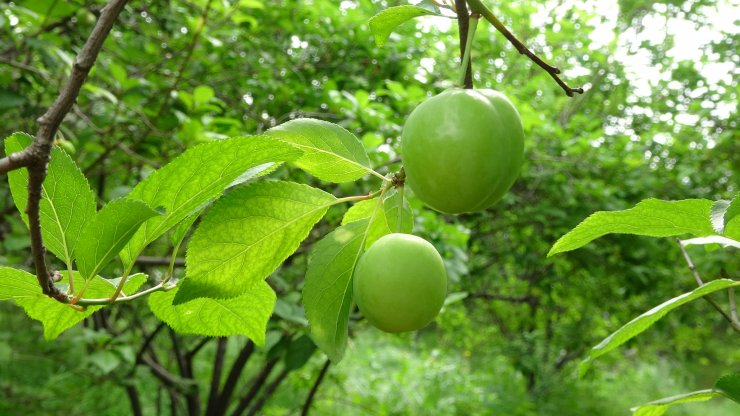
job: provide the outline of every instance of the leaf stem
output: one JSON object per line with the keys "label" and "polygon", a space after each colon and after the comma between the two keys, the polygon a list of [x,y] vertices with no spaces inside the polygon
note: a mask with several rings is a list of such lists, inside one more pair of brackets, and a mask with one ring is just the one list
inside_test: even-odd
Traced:
{"label": "leaf stem", "polygon": [[[359,201],[372,199],[379,195],[383,193],[381,189],[377,191],[366,195],[352,196],[348,197],[338,198],[331,203],[331,205],[335,205],[340,203],[349,202]],[[383,189],[387,188],[384,185]]]}
{"label": "leaf stem", "polygon": [[467,36],[466,43],[462,60],[457,84],[461,86],[465,86],[465,80],[470,62],[470,58],[473,41],[476,31],[477,25],[479,20],[479,16],[478,14],[470,16],[469,30]]}
{"label": "leaf stem", "polygon": [[130,301],[158,291],[168,291],[173,289],[178,285],[174,284],[167,285],[164,281],[155,286],[129,296],[121,296],[114,298],[102,298],[80,299],[76,302],[76,305],[83,306],[104,305],[108,305],[114,303],[121,303]]}

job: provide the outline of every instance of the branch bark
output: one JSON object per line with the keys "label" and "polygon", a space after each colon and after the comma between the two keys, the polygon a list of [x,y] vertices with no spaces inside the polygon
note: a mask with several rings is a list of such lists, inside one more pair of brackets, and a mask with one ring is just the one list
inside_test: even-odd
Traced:
{"label": "branch bark", "polygon": [[308,416],[310,409],[318,389],[330,367],[331,362],[328,358],[321,369],[319,374],[310,391],[304,404],[302,409],[301,416]]}
{"label": "branch bark", "polygon": [[0,159],[0,173],[6,173],[23,167],[27,168],[29,175],[29,193],[26,211],[29,219],[29,231],[31,239],[31,248],[36,270],[36,276],[44,294],[62,301],[66,300],[67,296],[54,286],[52,275],[47,268],[45,254],[46,250],[42,240],[39,209],[43,183],[46,177],[53,141],[61,123],[74,104],[85,81],[112,27],[128,0],[111,0],[101,11],[100,17],[73,64],[72,72],[68,81],[53,104],[37,121],[39,127],[32,145],[21,151]]}
{"label": "branch bark", "polygon": [[494,26],[517,50],[521,54],[526,56],[550,75],[566,93],[569,97],[573,97],[575,92],[581,94],[584,92],[583,88],[573,88],[568,86],[558,75],[562,72],[558,68],[548,64],[527,48],[517,37],[513,35],[493,13],[490,9],[483,4],[481,0],[466,0],[470,8],[471,12],[480,14]]}

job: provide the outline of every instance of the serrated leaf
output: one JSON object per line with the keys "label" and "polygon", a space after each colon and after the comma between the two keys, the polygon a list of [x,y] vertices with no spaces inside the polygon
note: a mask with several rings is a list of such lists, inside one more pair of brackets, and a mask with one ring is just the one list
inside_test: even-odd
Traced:
{"label": "serrated leaf", "polygon": [[353,297],[352,290],[352,274],[363,250],[365,240],[369,224],[368,218],[341,226],[326,236],[315,245],[310,256],[303,291],[303,300],[312,338],[320,349],[334,362],[339,362],[343,357],[347,342],[349,315]]}
{"label": "serrated leaf", "polygon": [[[28,316],[41,322],[44,327],[44,336],[46,340],[52,340],[64,331],[72,327],[104,306],[91,306],[81,312],[42,294],[38,286],[35,276],[22,270],[0,267],[0,300],[10,299],[14,300],[16,304],[24,309]],[[98,276],[91,280],[85,295],[86,298],[106,298],[112,296],[116,288],[111,282]],[[143,283],[146,279],[146,275],[133,275],[127,283],[124,288],[132,293],[139,288],[135,285]],[[81,276],[75,272],[75,276],[78,280]],[[66,272],[62,275],[66,277]]]}
{"label": "serrated leaf", "polygon": [[737,193],[731,201],[725,211],[724,216],[724,221],[726,225],[732,220],[740,215],[740,193]]}
{"label": "serrated leaf", "polygon": [[141,201],[123,198],[111,201],[105,206],[92,218],[81,232],[76,257],[79,272],[86,280],[91,278],[121,251],[144,221],[160,214]]}
{"label": "serrated leaf", "polygon": [[583,246],[595,239],[610,233],[617,233],[659,237],[678,236],[688,234],[698,237],[702,237],[715,234],[710,219],[712,201],[700,199],[696,199],[676,201],[665,201],[654,199],[648,199],[639,203],[633,208],[622,211],[603,211],[594,213],[557,241],[548,253],[548,257],[558,253],[574,250]]}
{"label": "serrated leaf", "polygon": [[369,25],[375,39],[376,45],[381,46],[385,44],[387,39],[396,27],[411,19],[426,15],[439,15],[439,14],[425,8],[409,5],[403,5],[401,6],[391,7],[380,12],[372,17],[369,21]]}
{"label": "serrated leaf", "polygon": [[166,292],[155,292],[150,295],[148,301],[149,306],[155,316],[166,323],[178,333],[216,336],[245,335],[259,345],[264,345],[267,323],[272,313],[276,298],[275,293],[266,282],[262,281],[254,285],[238,297],[224,300],[208,298],[200,298],[177,305],[172,304],[179,288]]}
{"label": "serrated leaf", "polygon": [[[269,163],[288,161],[297,157],[302,153],[292,146],[263,137],[239,137],[229,139],[205,143],[188,150],[149,176],[131,191],[129,198],[140,200],[153,207],[164,207],[165,215],[153,218],[146,222],[134,236],[120,255],[125,264],[129,266],[146,246],[210,201],[221,195],[222,192],[250,169]],[[268,165],[250,176],[264,172]]]}
{"label": "serrated leaf", "polygon": [[660,416],[664,415],[670,406],[678,404],[694,402],[701,402],[722,396],[720,393],[710,389],[707,389],[669,397],[654,401],[638,407],[632,408],[633,416]]}
{"label": "serrated leaf", "polygon": [[732,400],[736,402],[740,403],[740,373],[733,373],[727,374],[719,378],[716,382],[714,388],[722,393]]}
{"label": "serrated leaf", "polygon": [[232,192],[217,202],[206,214],[191,238],[186,257],[186,278],[178,294],[176,304],[200,297],[231,298],[238,296],[273,272],[288,256],[293,253],[307,236],[314,224],[320,220],[336,199],[330,194],[310,186],[289,182],[257,182]]}
{"label": "serrated leaf", "polygon": [[354,181],[367,174],[376,174],[370,167],[370,162],[366,152],[360,140],[347,130],[333,123],[312,119],[304,118],[289,121],[267,131],[267,135],[297,147],[304,152],[302,156],[295,161],[295,165],[322,180],[337,183]]}
{"label": "serrated leaf", "polygon": [[[85,225],[96,213],[95,197],[85,177],[68,154],[55,146],[52,151],[46,179],[42,187],[42,199],[40,203],[40,216],[43,240],[48,249],[67,264],[71,264],[80,233]],[[26,169],[19,169],[7,173],[13,199],[24,222],[28,225],[28,219],[25,210],[28,198],[28,174]],[[24,133],[15,133],[5,140],[6,154],[17,152],[29,146],[34,138]]]}
{"label": "serrated leaf", "polygon": [[737,194],[729,204],[726,209],[723,217],[724,223],[724,227],[722,231],[725,236],[736,240],[740,240],[740,194]]}
{"label": "serrated leaf", "polygon": [[680,295],[665,302],[644,313],[623,326],[619,329],[611,334],[597,345],[592,348],[587,359],[582,362],[579,371],[582,377],[590,366],[591,362],[600,356],[616,348],[644,331],[657,321],[662,318],[669,312],[678,307],[689,302],[714,292],[731,287],[740,286],[740,283],[729,279],[719,279],[706,283],[690,292]]}

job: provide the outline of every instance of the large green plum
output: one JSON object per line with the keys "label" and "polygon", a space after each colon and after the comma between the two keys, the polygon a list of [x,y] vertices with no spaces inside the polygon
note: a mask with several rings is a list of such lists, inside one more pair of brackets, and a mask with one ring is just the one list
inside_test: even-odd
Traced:
{"label": "large green plum", "polygon": [[418,330],[428,325],[438,314],[445,300],[447,288],[447,274],[441,256],[431,243],[419,237],[407,234],[396,233],[383,236],[371,245],[361,257],[356,267],[353,278],[354,299],[360,310],[371,324],[384,331],[394,333]]}
{"label": "large green plum", "polygon": [[494,90],[449,89],[425,101],[412,111],[403,128],[401,143],[403,164],[406,174],[406,182],[422,202],[440,212],[453,214],[483,210],[497,202],[512,185],[519,174],[523,160],[523,130],[519,114],[507,97]]}

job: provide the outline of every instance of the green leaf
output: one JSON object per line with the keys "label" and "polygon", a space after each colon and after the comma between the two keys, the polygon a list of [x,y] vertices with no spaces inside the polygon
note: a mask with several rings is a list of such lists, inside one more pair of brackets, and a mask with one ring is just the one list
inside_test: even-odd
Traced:
{"label": "green leaf", "polygon": [[379,199],[364,200],[357,203],[350,208],[345,214],[342,221],[342,225],[367,218],[372,218],[364,248],[368,248],[371,245],[379,238],[385,235],[396,232],[407,233],[411,233],[413,226],[413,214],[408,202],[403,196],[403,192],[398,192],[393,188],[383,197],[382,210],[379,204]]}
{"label": "green leaf", "polygon": [[262,281],[254,285],[238,297],[224,300],[208,298],[201,298],[177,305],[172,304],[180,287],[167,292],[155,292],[150,295],[148,301],[149,306],[155,316],[166,323],[178,333],[216,336],[245,335],[259,345],[264,345],[267,323],[272,313],[276,298],[275,293],[266,282]]}
{"label": "green leaf", "polygon": [[347,130],[335,124],[324,121],[304,118],[292,120],[268,130],[266,134],[282,141],[292,144],[304,152],[302,156],[294,162],[297,166],[324,181],[340,183],[354,181],[369,173],[379,175],[371,169],[369,159],[360,140]]}
{"label": "green leaf", "polygon": [[632,408],[633,416],[660,416],[664,415],[670,406],[678,404],[694,402],[701,402],[722,396],[719,392],[709,389],[707,389],[669,397],[654,401],[638,407]]}
{"label": "green leaf", "polygon": [[169,163],[156,171],[135,187],[130,193],[129,198],[140,200],[153,207],[164,207],[165,215],[153,218],[146,222],[134,236],[121,254],[124,264],[130,265],[146,246],[210,201],[219,196],[231,184],[249,169],[268,163],[292,160],[300,155],[300,151],[288,145],[263,137],[240,137],[210,142],[189,149]]}
{"label": "green leaf", "polygon": [[91,219],[80,234],[80,242],[77,247],[77,263],[80,274],[87,280],[91,278],[121,251],[143,222],[159,213],[140,201],[123,198],[110,202],[99,211],[96,216]]}
{"label": "green leaf", "polygon": [[644,313],[623,326],[619,329],[611,334],[597,345],[593,347],[589,353],[589,357],[581,363],[580,370],[580,375],[583,376],[589,368],[592,361],[598,357],[616,348],[644,331],[672,310],[684,304],[719,290],[740,285],[740,283],[729,279],[719,279],[706,283],[692,291],[681,295],[665,302]]}
{"label": "green leaf", "polygon": [[[0,267],[0,300],[11,299],[19,306],[23,308],[30,317],[41,322],[44,327],[44,338],[50,340],[55,338],[64,331],[72,327],[104,306],[91,306],[81,312],[74,309],[68,305],[59,302],[42,294],[35,276],[22,270]],[[115,288],[112,281],[96,276],[91,281],[85,294],[87,298],[107,298],[114,294]],[[135,292],[146,279],[146,275],[132,275],[123,288],[130,293]],[[80,275],[75,272],[76,279],[81,279]],[[62,284],[66,278],[66,273],[62,272],[64,277]]]}
{"label": "green leaf", "polygon": [[341,226],[326,236],[315,245],[310,256],[303,291],[303,301],[312,337],[320,349],[334,362],[338,362],[343,358],[348,336],[348,324],[353,295],[352,290],[352,275],[362,252],[370,221],[365,219]]}
{"label": "green leaf", "polygon": [[714,388],[722,393],[732,400],[736,402],[740,403],[740,373],[733,373],[727,374],[719,378],[716,382]]}
{"label": "green leaf", "polygon": [[304,334],[294,340],[288,345],[285,358],[285,367],[290,371],[298,369],[305,365],[313,354],[316,349],[316,346],[309,336]]}
{"label": "green leaf", "polygon": [[[55,146],[52,150],[47,176],[42,187],[42,199],[40,203],[40,218],[44,243],[49,250],[68,264],[72,264],[78,239],[83,228],[96,213],[95,197],[85,177],[68,154]],[[7,173],[13,199],[25,223],[29,223],[25,212],[28,198],[28,174],[26,169],[19,169]],[[18,152],[30,145],[33,138],[25,133],[15,133],[5,140],[5,149],[7,154]]]}
{"label": "green leaf", "polygon": [[665,201],[654,199],[646,199],[629,210],[608,212],[604,211],[594,213],[555,243],[548,254],[548,257],[558,253],[569,251],[579,248],[593,240],[610,233],[617,233],[659,237],[677,236],[686,234],[701,237],[715,234],[710,219],[712,201],[700,199],[673,201]]}
{"label": "green leaf", "polygon": [[724,226],[722,230],[723,235],[724,235],[735,240],[740,240],[740,194],[737,194],[729,203],[724,211],[723,220]]}
{"label": "green leaf", "polygon": [[409,5],[403,5],[401,6],[391,7],[378,13],[369,20],[369,26],[374,36],[376,45],[381,46],[385,44],[387,39],[395,28],[410,19],[426,15],[440,15],[432,11],[421,7]]}
{"label": "green leaf", "polygon": [[337,199],[330,194],[305,185],[288,182],[257,182],[232,192],[217,202],[206,214],[189,242],[186,260],[186,278],[179,292],[176,304],[200,297],[221,298],[232,298],[240,295],[274,271],[288,256],[294,252],[313,227]]}

